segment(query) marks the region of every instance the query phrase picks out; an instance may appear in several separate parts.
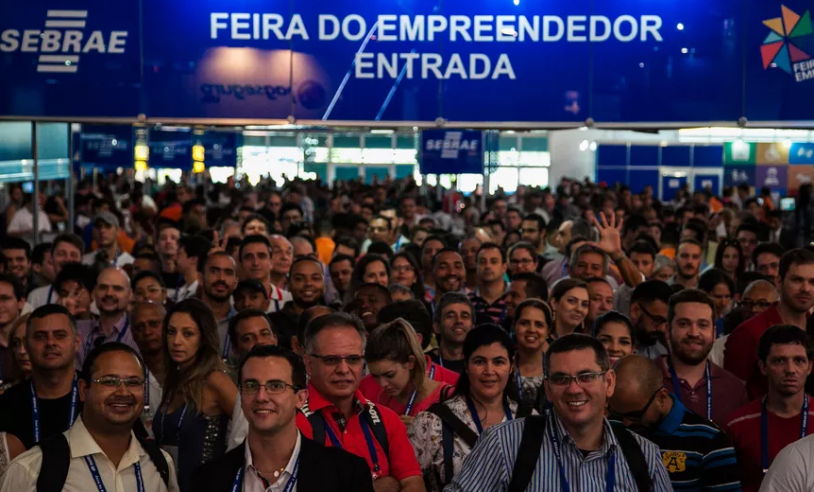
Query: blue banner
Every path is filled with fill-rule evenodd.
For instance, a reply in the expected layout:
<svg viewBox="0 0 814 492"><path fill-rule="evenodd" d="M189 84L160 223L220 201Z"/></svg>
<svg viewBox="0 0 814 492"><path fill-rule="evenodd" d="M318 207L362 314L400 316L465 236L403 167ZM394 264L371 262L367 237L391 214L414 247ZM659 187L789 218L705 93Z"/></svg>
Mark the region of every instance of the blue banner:
<svg viewBox="0 0 814 492"><path fill-rule="evenodd" d="M135 116L142 114L152 118L287 119L318 121L399 121L532 122L582 123L590 117L599 122L674 122L733 121L745 116L751 122L809 120L814 112L814 39L809 0L622 0L550 2L519 0L412 0L373 2L366 0L299 0L295 2L206 0L148 0L120 3L97 0L49 0L47 7L40 2L1 2L0 10L0 73L11 74L0 78L0 114L20 116Z"/></svg>
<svg viewBox="0 0 814 492"><path fill-rule="evenodd" d="M130 125L92 125L84 124L78 136L78 148L81 165L88 167L97 167L107 172L115 171L118 167L127 168L132 167L134 158L133 129Z"/></svg>
<svg viewBox="0 0 814 492"><path fill-rule="evenodd" d="M483 132L478 131L456 130L427 130L422 132L421 145L421 157L420 166L422 174L483 174L484 161Z"/></svg>
<svg viewBox="0 0 814 492"><path fill-rule="evenodd" d="M199 140L205 151L205 161L206 167L237 167L237 149L242 143L239 142L241 136L235 133L210 132L206 132Z"/></svg>
<svg viewBox="0 0 814 492"><path fill-rule="evenodd" d="M149 131L149 146L150 150L149 161L150 168L163 168L180 169L184 171L192 171L192 133L188 130L184 131L156 130Z"/></svg>

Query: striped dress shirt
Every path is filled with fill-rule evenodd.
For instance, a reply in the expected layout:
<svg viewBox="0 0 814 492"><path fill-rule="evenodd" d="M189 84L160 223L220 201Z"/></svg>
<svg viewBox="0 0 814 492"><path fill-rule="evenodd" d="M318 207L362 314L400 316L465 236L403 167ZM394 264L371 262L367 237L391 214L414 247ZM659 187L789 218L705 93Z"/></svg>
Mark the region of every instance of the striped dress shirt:
<svg viewBox="0 0 814 492"><path fill-rule="evenodd" d="M81 371L85 358L95 347L96 338L103 337L102 343L108 343L117 341L120 333L126 329L126 331L122 336L120 342L129 346L140 354L139 349L133 338L128 315L125 313L114 326L111 334L105 337L102 333L100 328L98 319L92 320L77 320L77 331L80 338L81 344L75 358L75 368Z"/></svg>
<svg viewBox="0 0 814 492"><path fill-rule="evenodd" d="M527 492L556 492L566 490L560 480L559 464L553 447L551 435L559 436L562 465L571 492L606 492L606 480L610 455L615 453L615 486L613 490L617 492L638 492L637 485L608 421L604 421L604 435L602 447L584 456L567 433L562 424L553 412L549 412L542 447ZM508 489L519 449L525 423L525 418L497 425L484 431L475 448L464 463L461 473L454 477L453 481L444 492L500 492ZM674 491L662 460L658 447L645 439L633 434L642 449L649 471L656 492Z"/></svg>

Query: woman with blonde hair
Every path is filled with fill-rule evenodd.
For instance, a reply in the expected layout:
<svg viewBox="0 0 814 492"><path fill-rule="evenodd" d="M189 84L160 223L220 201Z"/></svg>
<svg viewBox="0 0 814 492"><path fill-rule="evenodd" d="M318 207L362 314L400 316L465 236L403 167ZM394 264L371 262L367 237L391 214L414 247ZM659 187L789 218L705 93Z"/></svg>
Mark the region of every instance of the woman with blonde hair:
<svg viewBox="0 0 814 492"><path fill-rule="evenodd" d="M237 388L226 372L227 368L221 357L218 325L212 312L201 300L190 298L180 302L173 307L164 319L163 330L165 341L163 348L166 372L161 403L153 420L152 428L156 442L172 455L178 469L178 479L181 492L189 492L193 472L201 464L208 462L224 453L227 447L227 426L235 408L238 392Z"/></svg>
<svg viewBox="0 0 814 492"><path fill-rule="evenodd" d="M403 422L409 426L417 414L425 410L435 403L439 402L442 394L449 385L433 380L434 374L427 374L426 359L413 327L404 319L400 318L377 328L369 335L365 351L365 357L370 373L383 390L378 397L376 403L387 407L399 414Z"/></svg>

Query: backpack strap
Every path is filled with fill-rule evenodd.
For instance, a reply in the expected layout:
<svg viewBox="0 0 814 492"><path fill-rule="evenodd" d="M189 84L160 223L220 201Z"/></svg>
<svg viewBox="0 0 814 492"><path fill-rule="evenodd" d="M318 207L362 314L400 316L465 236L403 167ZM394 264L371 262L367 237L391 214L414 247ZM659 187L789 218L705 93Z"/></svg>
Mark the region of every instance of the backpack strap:
<svg viewBox="0 0 814 492"><path fill-rule="evenodd" d="M507 492L521 492L525 491L531 481L533 475L540 455L546 428L547 419L545 413L537 416L530 416L525 419L525 424L510 483Z"/></svg>
<svg viewBox="0 0 814 492"><path fill-rule="evenodd" d="M648 465L641 447L634 437L624 426L617 424L612 424L611 427L616 438L620 445L622 452L637 485L639 492L652 492L653 488L653 482L650 476Z"/></svg>
<svg viewBox="0 0 814 492"><path fill-rule="evenodd" d="M312 428L312 439L319 444L325 446L325 439L326 435L325 430L325 426L326 424L324 418L320 412L315 412L306 416Z"/></svg>
<svg viewBox="0 0 814 492"><path fill-rule="evenodd" d="M444 425L448 425L454 433L458 435L464 442L471 447L473 448L478 438L477 433L470 428L459 418L454 414L448 406L440 403L436 403L429 407L427 411L437 415L442 421Z"/></svg>
<svg viewBox="0 0 814 492"><path fill-rule="evenodd" d="M166 459L157 443L153 440L142 437L137 435L137 440L147 454L159 473L168 490L169 490L170 476L169 466Z"/></svg>
<svg viewBox="0 0 814 492"><path fill-rule="evenodd" d="M519 404L517 410L515 418L517 419L524 418L531 416L534 409L534 405L532 403L524 402Z"/></svg>
<svg viewBox="0 0 814 492"><path fill-rule="evenodd" d="M448 425L442 422L442 439L444 462L445 481L438 480L444 487L451 483L454 473L453 457L454 455L454 434L452 428Z"/></svg>
<svg viewBox="0 0 814 492"><path fill-rule="evenodd" d="M67 478L71 460L69 444L64 434L59 433L39 443L39 446L42 452L42 458L41 469L37 480L36 489L37 492L61 492ZM47 470L47 474L42 472Z"/></svg>
<svg viewBox="0 0 814 492"><path fill-rule="evenodd" d="M389 441L386 429L380 412L373 403L367 403L367 411L364 412L364 417L372 430L375 438L379 443L383 450L389 463Z"/></svg>

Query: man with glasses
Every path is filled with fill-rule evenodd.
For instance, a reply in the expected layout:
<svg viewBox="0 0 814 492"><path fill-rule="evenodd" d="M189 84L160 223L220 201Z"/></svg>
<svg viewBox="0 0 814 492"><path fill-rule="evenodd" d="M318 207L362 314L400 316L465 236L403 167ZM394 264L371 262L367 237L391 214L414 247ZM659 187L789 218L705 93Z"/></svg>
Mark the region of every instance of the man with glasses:
<svg viewBox="0 0 814 492"><path fill-rule="evenodd" d="M678 402L691 411L720 425L724 424L731 413L749 402L743 382L730 373L708 360L715 339L714 314L714 305L712 299L703 291L693 289L680 291L669 299L667 333L671 353L658 360L658 364L663 374L663 384L667 391L673 394Z"/></svg>
<svg viewBox="0 0 814 492"><path fill-rule="evenodd" d="M663 462L675 489L685 491L725 490L735 492L740 491L740 471L737 465L735 451L726 433L706 418L688 409L676 395L672 394L662 383L662 370L652 361L640 355L631 355L620 360L614 368L617 378L616 388L610 400L611 418L621 420L627 427L656 444L660 448Z"/></svg>
<svg viewBox="0 0 814 492"><path fill-rule="evenodd" d="M366 459L374 481L374 489L378 492L392 491L421 492L425 490L421 470L403 424L396 413L385 407L377 406L367 400L358 389L363 373L366 330L358 319L345 313L333 313L313 319L305 329L305 361L310 379L308 386L308 399L297 419L297 425L305 437L312 439L318 443L341 448Z"/></svg>
<svg viewBox="0 0 814 492"><path fill-rule="evenodd" d="M791 324L805 331L808 314L814 304L814 251L807 249L794 249L783 255L780 264L781 290L779 302L737 327L727 340L725 350L725 368L745 382L751 399L756 399L765 395L767 390L766 379L758 368L757 348L760 337L769 327L780 324Z"/></svg>
<svg viewBox="0 0 814 492"><path fill-rule="evenodd" d="M197 492L280 491L317 492L373 492L373 483L364 459L342 450L325 447L308 439L304 439L296 424L296 418L308 399L305 370L302 360L294 353L281 347L260 345L252 349L242 361L238 374L241 408L249 423L248 436L242 445L200 468L194 477L192 489Z"/></svg>
<svg viewBox="0 0 814 492"><path fill-rule="evenodd" d="M672 288L664 282L656 280L648 280L638 285L631 293L630 318L635 330L636 352L646 356L651 359L657 359L668 353L666 338L667 312L667 307L669 300L673 293Z"/></svg>
<svg viewBox="0 0 814 492"><path fill-rule="evenodd" d="M756 280L747 286L741 300L738 304L746 319L750 319L759 314L767 310L779 300L780 294L777 288L771 282L764 280Z"/></svg>
<svg viewBox="0 0 814 492"><path fill-rule="evenodd" d="M485 430L474 449L464 463L462 470L447 488L445 492L464 492L510 490L523 490L534 492L593 490L633 491L640 490L668 491L673 490L657 446L623 428L613 427L605 417L606 402L615 392L616 376L611 368L607 352L598 340L583 334L570 334L554 340L544 360L545 390L553 408L549 415L509 421Z"/></svg>

